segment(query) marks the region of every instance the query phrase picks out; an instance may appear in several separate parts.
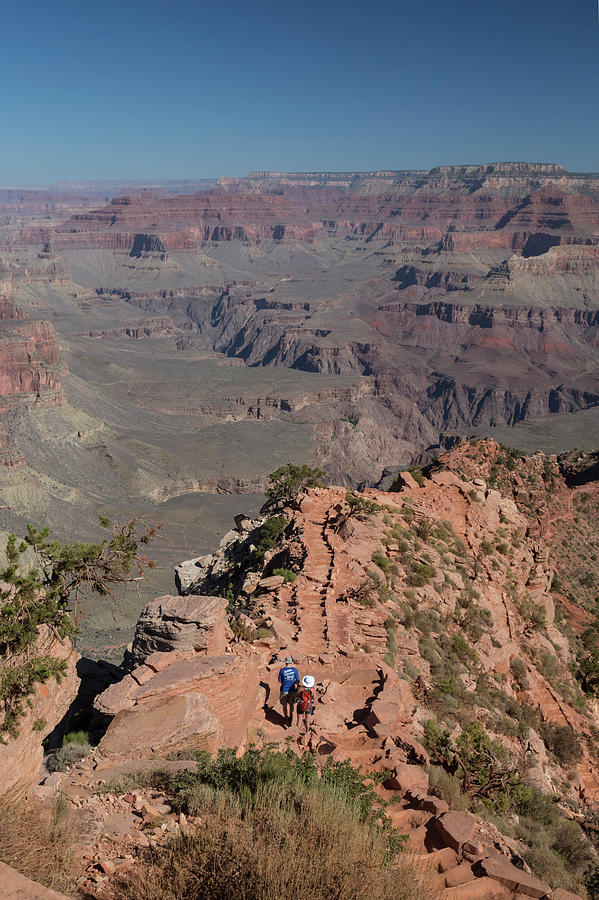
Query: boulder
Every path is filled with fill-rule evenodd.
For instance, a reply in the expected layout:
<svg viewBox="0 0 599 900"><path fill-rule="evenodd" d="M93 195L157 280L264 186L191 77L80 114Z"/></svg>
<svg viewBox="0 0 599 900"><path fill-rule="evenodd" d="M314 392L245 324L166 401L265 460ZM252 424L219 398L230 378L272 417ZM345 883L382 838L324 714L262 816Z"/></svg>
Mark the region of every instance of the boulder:
<svg viewBox="0 0 599 900"><path fill-rule="evenodd" d="M182 561L175 569L175 581L176 587L180 594L184 594L191 589L195 583L206 576L208 569L212 563L214 558L211 554Z"/></svg>
<svg viewBox="0 0 599 900"><path fill-rule="evenodd" d="M408 792L426 794L428 793L428 775L422 766L405 764L400 764L395 766L394 770L389 779L385 782L385 786L390 789L397 790L404 794Z"/></svg>
<svg viewBox="0 0 599 900"><path fill-rule="evenodd" d="M227 601L222 598L198 595L176 596L166 595L153 600L144 607L137 623L132 648L126 659L127 665L139 665L151 654L158 652L168 652L173 651L184 652L193 651L207 655L217 655L224 652L228 625L226 613Z"/></svg>
<svg viewBox="0 0 599 900"><path fill-rule="evenodd" d="M132 708L134 704L132 697L133 692L139 687L139 683L130 675L126 675L122 680L110 686L97 697L94 702L94 708L100 713L104 715L115 715L120 711L124 709Z"/></svg>
<svg viewBox="0 0 599 900"><path fill-rule="evenodd" d="M582 900L581 896L572 893L561 888L558 888L552 891L551 900Z"/></svg>
<svg viewBox="0 0 599 900"><path fill-rule="evenodd" d="M473 867L477 875L486 876L504 885L512 891L522 895L540 900L547 895L552 896L550 886L512 865L506 858L499 856L494 856L479 861Z"/></svg>
<svg viewBox="0 0 599 900"><path fill-rule="evenodd" d="M394 481L394 489L401 492L404 488L412 491L418 489L419 485L411 474L407 470L403 470L398 472Z"/></svg>
<svg viewBox="0 0 599 900"><path fill-rule="evenodd" d="M253 523L251 519L246 514L242 513L241 514L237 514L234 518L236 528L238 532L242 533L242 532L251 530Z"/></svg>
<svg viewBox="0 0 599 900"><path fill-rule="evenodd" d="M450 811L444 813L438 818L434 820L433 826L436 833L445 846L448 846L459 852L464 844L472 839L476 826L476 819L471 815L467 813L458 811Z"/></svg>
<svg viewBox="0 0 599 900"><path fill-rule="evenodd" d="M433 795L418 793L409 791L407 796L411 804L417 809L426 811L437 817L449 811L449 806L446 801Z"/></svg>
<svg viewBox="0 0 599 900"><path fill-rule="evenodd" d="M240 533L236 530L230 530L224 534L220 541L219 546L219 550L227 547L240 539Z"/></svg>
<svg viewBox="0 0 599 900"><path fill-rule="evenodd" d="M424 747L414 736L410 729L406 726L397 726L392 734L392 738L395 745L406 753L408 761L415 764L428 766L430 763L430 758L428 753Z"/></svg>
<svg viewBox="0 0 599 900"><path fill-rule="evenodd" d="M284 576L274 575L261 579L258 583L258 588L264 591L272 591L276 590L282 586L285 582Z"/></svg>
<svg viewBox="0 0 599 900"><path fill-rule="evenodd" d="M445 881L445 886L449 888L464 884L474 880L476 876L474 874L470 865L466 863L462 863L448 870L444 873Z"/></svg>
<svg viewBox="0 0 599 900"><path fill-rule="evenodd" d="M208 700L200 693L190 692L182 695L156 697L151 701L119 712L112 721L98 748L103 755L118 756L127 755L131 757L150 753L158 755L193 747L198 747L214 752L222 743L222 728Z"/></svg>

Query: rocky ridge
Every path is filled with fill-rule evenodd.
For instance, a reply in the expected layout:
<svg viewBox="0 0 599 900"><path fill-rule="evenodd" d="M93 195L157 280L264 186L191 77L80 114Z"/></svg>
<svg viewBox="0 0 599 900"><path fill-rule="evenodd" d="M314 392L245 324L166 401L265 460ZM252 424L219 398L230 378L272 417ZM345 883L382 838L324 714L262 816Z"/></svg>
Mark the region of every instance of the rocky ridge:
<svg viewBox="0 0 599 900"><path fill-rule="evenodd" d="M599 778L594 747L597 712L594 701L585 699L570 673L573 645L560 628L562 597L552 589L556 571L545 540L547 520L535 518L523 493L528 477L506 467L505 476L521 486L511 492L504 484L501 447L464 444L424 476L400 471L393 493L368 488L362 497L377 505L369 514L351 514L344 489L313 489L300 498L297 509L267 510L258 520L240 516L215 553L182 563L177 570L178 597L160 597L145 608L119 678L96 697L95 708L108 725L93 755L58 780L71 802L89 865L81 883L99 897L110 897L110 878L122 865L131 866L145 841L143 821L161 820L150 839L158 846L183 825L157 790L124 797L97 796L98 780L152 766L175 766L164 758L200 745L206 749L290 740L325 761L328 756L387 773L382 796L398 798L388 814L431 873L431 885L449 900L516 896L574 898L530 874L526 840L504 835L482 815L451 808L438 794L435 759L427 722L438 720L457 739L471 721L479 722L541 793L557 796L565 818L589 818L599 796ZM281 657L288 654L318 682L316 711L308 731L282 728L276 679ZM577 737L579 756L568 760L558 754L550 737L555 727ZM283 513L285 532L264 551L264 524ZM567 497L556 460L550 460L555 493ZM223 593L234 599L233 616L227 615Z"/></svg>

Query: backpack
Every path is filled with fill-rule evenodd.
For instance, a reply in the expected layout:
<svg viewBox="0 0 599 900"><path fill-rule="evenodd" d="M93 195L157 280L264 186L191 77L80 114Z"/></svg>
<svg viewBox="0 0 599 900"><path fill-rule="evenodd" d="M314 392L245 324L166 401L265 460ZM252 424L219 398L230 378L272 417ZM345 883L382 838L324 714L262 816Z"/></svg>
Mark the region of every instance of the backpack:
<svg viewBox="0 0 599 900"><path fill-rule="evenodd" d="M314 702L312 692L306 688L302 688L299 692L297 698L298 711L301 713L307 713L312 711Z"/></svg>

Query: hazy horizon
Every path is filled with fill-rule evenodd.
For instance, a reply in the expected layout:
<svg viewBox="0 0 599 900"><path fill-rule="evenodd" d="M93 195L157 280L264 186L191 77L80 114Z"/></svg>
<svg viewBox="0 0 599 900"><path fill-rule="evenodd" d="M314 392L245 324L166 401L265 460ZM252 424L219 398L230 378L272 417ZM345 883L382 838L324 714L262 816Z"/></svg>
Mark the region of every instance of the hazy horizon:
<svg viewBox="0 0 599 900"><path fill-rule="evenodd" d="M212 176L203 175L172 178L157 176L150 176L146 178L133 177L97 178L92 177L70 180L61 180L53 182L4 182L0 180L0 188L4 190L56 190L81 188L94 185L99 187L112 185L160 187L171 184L175 185L194 184L205 182L217 182L219 178L228 177L243 179L253 171L268 173L280 172L286 174L310 174L314 173L331 174L361 174L369 172L388 171L396 172L409 171L429 172L438 167L461 167L497 165L562 165L562 163L550 160L513 159L515 160L490 160L470 162L445 163L441 162L429 168L415 167L410 170L393 167L370 168L349 170L319 169L294 169L286 168L275 170L269 170L262 168L241 173L222 173ZM568 174L579 175L599 176L599 170L571 170L564 166Z"/></svg>

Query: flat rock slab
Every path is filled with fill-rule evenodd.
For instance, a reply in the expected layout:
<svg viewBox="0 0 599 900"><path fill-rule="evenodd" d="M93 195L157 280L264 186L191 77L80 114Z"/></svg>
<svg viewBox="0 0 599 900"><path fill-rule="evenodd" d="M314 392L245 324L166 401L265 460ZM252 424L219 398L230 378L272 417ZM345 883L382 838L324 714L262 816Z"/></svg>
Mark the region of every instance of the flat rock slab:
<svg viewBox="0 0 599 900"><path fill-rule="evenodd" d="M32 881L4 863L0 862L0 887L2 900L70 900L67 896L52 890Z"/></svg>
<svg viewBox="0 0 599 900"><path fill-rule="evenodd" d="M69 818L73 829L75 845L80 848L87 848L92 846L102 832L104 817L99 811L83 808L76 808L69 810Z"/></svg>
<svg viewBox="0 0 599 900"><path fill-rule="evenodd" d="M504 885L511 890L520 894L540 900L547 895L551 895L551 887L512 865L507 859L500 857L491 857L480 861L473 866L477 874L486 876Z"/></svg>
<svg viewBox="0 0 599 900"><path fill-rule="evenodd" d="M224 675L232 668L239 663L239 657L232 655L226 655L217 657L208 657L198 656L194 658L180 660L159 672L149 681L142 685L136 687L131 696L134 701L145 701L150 697L193 689L194 685L205 679L219 675Z"/></svg>
<svg viewBox="0 0 599 900"><path fill-rule="evenodd" d="M448 870L444 873L446 887L455 887L475 880L475 876L470 865L463 863Z"/></svg>
<svg viewBox="0 0 599 900"><path fill-rule="evenodd" d="M183 749L188 746L201 747L210 751L215 751L222 739L222 728L209 702L202 694L191 691L187 693L155 697L131 709L122 710L113 719L108 730L98 746L100 753L109 756L118 756L151 753L161 753Z"/></svg>
<svg viewBox="0 0 599 900"><path fill-rule="evenodd" d="M274 575L261 579L258 583L258 588L268 591L272 591L276 590L284 584L285 580L283 576Z"/></svg>
<svg viewBox="0 0 599 900"><path fill-rule="evenodd" d="M118 812L111 812L103 822L102 833L114 838L122 838L134 828L140 821L132 813Z"/></svg>

